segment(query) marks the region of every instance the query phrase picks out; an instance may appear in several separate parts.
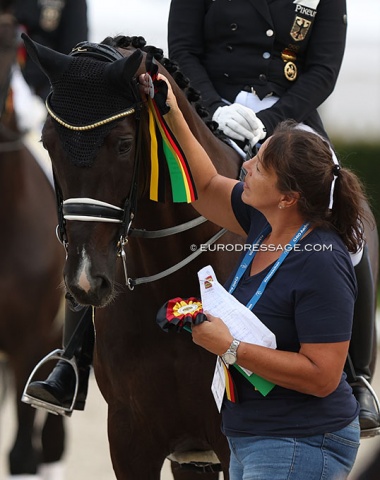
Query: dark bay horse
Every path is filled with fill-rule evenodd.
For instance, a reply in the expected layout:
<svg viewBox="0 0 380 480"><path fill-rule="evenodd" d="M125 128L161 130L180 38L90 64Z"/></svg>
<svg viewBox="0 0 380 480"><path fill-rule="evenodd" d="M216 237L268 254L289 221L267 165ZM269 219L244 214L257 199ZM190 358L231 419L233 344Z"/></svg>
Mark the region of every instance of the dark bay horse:
<svg viewBox="0 0 380 480"><path fill-rule="evenodd" d="M198 292L197 271L206 264L212 264L219 279L224 282L235 263L241 239L226 233L216 240L216 248L203 248L203 254L189 261L192 252L205 245L221 229L209 222L192 225L198 215L191 205L173 203L167 188L165 202L152 201L149 197L150 162L148 108L139 93L137 76L146 71L147 55L136 48L145 46L140 37L108 39L101 44L78 45L69 56L54 52L24 37L28 52L50 79L53 89L47 103L49 114L43 130L42 140L51 157L56 181L60 213L60 234L67 251L64 279L67 290L80 304L95 306L94 324L96 335L94 365L97 382L108 405L108 434L113 467L119 480L158 480L165 457L172 459L172 471L176 480L189 480L201 477L196 472L180 467L181 462L188 463L192 452L198 455L197 461L204 470L202 479L217 479L218 473L208 473L207 452L213 452L222 467L224 478L228 479L229 449L220 429L220 418L210 389L216 358L192 343L191 337L187 332L161 331L155 321L157 310L170 298L196 296ZM164 66L158 65L159 70L168 77L186 121L221 173L237 179L242 159L239 154L213 135Z"/></svg>
<svg viewBox="0 0 380 480"><path fill-rule="evenodd" d="M150 278L183 261L221 230L207 221L187 230L180 227L179 232L162 236L148 233L188 224L199 216L192 206L187 204L160 203L149 200L147 180L149 174L148 137L148 117L146 105L136 98L136 110L112 126L91 165L75 164L64 151L53 119L50 115L43 129L42 140L52 159L54 173L66 208L70 208L69 199L92 203L91 210L103 207L112 216L112 210L128 208L124 204L137 202L132 223L133 235L121 234L120 223L64 220L63 236L67 243L67 259L64 271L65 286L80 304L96 306L95 323L96 339L94 367L98 385L108 404L108 433L113 466L118 479L158 479L165 458L170 454L175 458L191 458L186 452L196 452L200 465L208 461L207 452L213 451L222 464L224 475L228 479L229 448L220 430L220 417L211 392L211 383L216 361L214 356L194 345L189 332L174 333L161 331L155 321L157 311L168 299L179 296L188 297L199 294L197 271L211 262L222 282L233 267L236 257L235 253L206 251L182 268L157 280ZM238 176L241 159L230 147L215 138L178 87L174 85L183 112L196 135L223 172L232 177ZM136 84L136 75L144 71L144 62L130 57L135 48L121 49L121 61L126 69L126 78L120 78L119 100L123 103L123 91ZM56 54L40 46L38 55L45 71ZM199 478L198 473L177 468L175 479ZM217 242L219 246L235 243L237 239L226 233ZM69 85L65 102L79 91ZM90 108L97 108L91 102L92 92L87 83L82 84L89 93ZM201 478L217 479L218 473L206 473ZM61 55L62 67L74 57ZM36 59L37 52L29 42L28 51ZM125 255L126 274L120 256ZM137 172L136 165L140 166L134 183L133 172ZM101 63L90 58L86 62ZM109 65L122 66L116 61ZM127 217L126 228L132 219ZM77 105L80 112L83 105Z"/></svg>
<svg viewBox="0 0 380 480"><path fill-rule="evenodd" d="M6 366L12 374L14 402L17 415L15 439L9 455L9 471L11 475L28 475L30 479L40 471L51 472L48 466L56 468L64 450L64 429L62 417L49 414L41 420L41 426L35 422L35 410L21 402L22 393L26 382L35 364L52 349L61 346L62 318L58 323L63 296L60 286L64 259L64 252L55 235L57 219L54 190L42 169L26 147L18 130L9 87L11 70L16 58L16 24L10 15L0 15L0 163L0 218L1 224L0 247L0 352L4 353L7 360ZM39 480L48 476L36 476ZM38 439L41 445L35 444Z"/></svg>

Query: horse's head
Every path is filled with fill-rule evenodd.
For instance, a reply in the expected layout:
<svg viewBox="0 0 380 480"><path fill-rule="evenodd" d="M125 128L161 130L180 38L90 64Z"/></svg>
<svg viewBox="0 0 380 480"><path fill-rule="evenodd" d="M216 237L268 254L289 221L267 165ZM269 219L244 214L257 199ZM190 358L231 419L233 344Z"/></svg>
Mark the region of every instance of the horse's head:
<svg viewBox="0 0 380 480"><path fill-rule="evenodd" d="M79 303L106 306L115 296L116 256L125 256L124 247L128 237L132 220L135 226L157 229L171 225L175 218L170 218L169 207L149 200L149 179L152 171L147 148L150 126L147 102L141 99L137 76L146 71L146 55L138 48L115 48L109 45L84 42L73 49L70 55L63 55L33 42L25 35L24 40L29 54L50 79L52 90L46 102L49 115L43 129L42 140L51 157L56 183L59 220L59 233L67 252L67 260L64 271L64 278L67 289ZM188 122L197 133L204 127L203 135L219 143L192 108L185 96L161 64L158 68L168 76L179 99L180 108L187 109ZM131 262L139 262L138 269L142 270L145 256L140 253L140 259L135 255ZM195 217L194 209L185 206L187 212L181 220L186 220L186 216ZM147 219L146 210L151 211L148 225L141 219ZM134 219L137 202L139 206L138 221Z"/></svg>
<svg viewBox="0 0 380 480"><path fill-rule="evenodd" d="M131 204L134 200L131 187L138 157L138 134L142 103L136 78L142 59L142 52L137 50L125 57L114 48L89 44L80 45L69 55L61 54L31 41L28 37L23 36L29 54L49 78L53 88L46 102L49 115L43 129L42 140L51 157L56 184L59 216L59 233L67 251L67 260L64 272L65 285L78 302L98 306L106 305L114 295L114 281L115 259L120 238L124 238L131 220Z"/></svg>

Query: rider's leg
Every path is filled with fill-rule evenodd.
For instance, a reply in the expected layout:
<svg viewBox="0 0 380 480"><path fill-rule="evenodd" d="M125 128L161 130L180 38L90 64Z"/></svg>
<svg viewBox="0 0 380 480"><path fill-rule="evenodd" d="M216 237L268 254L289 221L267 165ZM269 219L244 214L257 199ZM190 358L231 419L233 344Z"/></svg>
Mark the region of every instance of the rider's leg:
<svg viewBox="0 0 380 480"><path fill-rule="evenodd" d="M79 322L85 313L83 320L87 325L82 338L78 339L78 347L75 353L75 358L78 369L79 382L77 395L74 409L79 410L84 410L87 395L89 374L92 361L94 341L94 332L92 322L92 308L87 308L86 312L83 308L76 311L72 310L66 301L64 333L63 344L65 349L77 327ZM44 402L50 403L66 408L70 408L74 396L76 381L76 376L73 368L66 360L59 360L53 370L45 381L37 381L30 383L26 391L27 394Z"/></svg>
<svg viewBox="0 0 380 480"><path fill-rule="evenodd" d="M369 383L372 380L376 361L376 325L375 321L376 311L376 301L374 283L367 246L365 247L360 262L355 266L355 270L358 286L358 296L355 304L354 317L352 336L350 344L349 354L354 372L347 371L349 381L353 383L353 388L354 394L360 405L360 421L361 429L365 430L378 427L380 424L380 418L376 403L373 396L365 385L355 381L351 376L364 377Z"/></svg>

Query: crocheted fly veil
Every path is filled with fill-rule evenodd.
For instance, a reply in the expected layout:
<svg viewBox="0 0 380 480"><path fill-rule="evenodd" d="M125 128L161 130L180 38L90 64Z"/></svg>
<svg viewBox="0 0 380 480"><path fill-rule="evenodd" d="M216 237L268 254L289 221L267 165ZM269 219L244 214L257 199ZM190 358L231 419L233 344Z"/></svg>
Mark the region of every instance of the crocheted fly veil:
<svg viewBox="0 0 380 480"><path fill-rule="evenodd" d="M134 76L142 60L142 54L139 49L126 59L116 50L105 45L106 55L91 55L91 44L83 42L89 49L82 48L74 49L70 55L66 55L56 52L33 41L28 36L22 35L28 53L49 78L52 88L46 102L48 110L53 118L65 152L72 161L78 166L90 166L94 160L98 151L107 135L117 122L133 112L140 99Z"/></svg>

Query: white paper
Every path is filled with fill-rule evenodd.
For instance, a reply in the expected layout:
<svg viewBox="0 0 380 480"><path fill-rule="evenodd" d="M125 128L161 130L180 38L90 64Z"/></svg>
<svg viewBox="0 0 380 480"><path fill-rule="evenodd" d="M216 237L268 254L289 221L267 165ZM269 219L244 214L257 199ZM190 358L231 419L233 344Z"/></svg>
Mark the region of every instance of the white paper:
<svg viewBox="0 0 380 480"><path fill-rule="evenodd" d="M218 281L212 266L206 266L198 272L202 304L203 310L217 317L221 318L228 327L233 337L241 341L266 347L275 349L277 345L275 336L259 319L254 313L242 304L223 287Z"/></svg>
<svg viewBox="0 0 380 480"><path fill-rule="evenodd" d="M216 364L212 383L211 388L218 411L220 412L223 400L225 390L226 382L225 376L224 369L221 358L217 356L217 360Z"/></svg>

